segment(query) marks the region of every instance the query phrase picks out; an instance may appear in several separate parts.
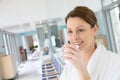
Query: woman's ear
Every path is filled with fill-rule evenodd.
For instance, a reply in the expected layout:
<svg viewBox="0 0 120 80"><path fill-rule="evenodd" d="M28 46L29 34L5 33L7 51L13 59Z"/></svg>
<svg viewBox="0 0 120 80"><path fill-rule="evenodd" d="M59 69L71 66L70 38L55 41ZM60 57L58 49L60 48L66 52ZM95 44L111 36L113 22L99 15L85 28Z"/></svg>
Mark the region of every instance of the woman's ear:
<svg viewBox="0 0 120 80"><path fill-rule="evenodd" d="M94 29L94 33L97 34L98 30L98 24L95 24Z"/></svg>

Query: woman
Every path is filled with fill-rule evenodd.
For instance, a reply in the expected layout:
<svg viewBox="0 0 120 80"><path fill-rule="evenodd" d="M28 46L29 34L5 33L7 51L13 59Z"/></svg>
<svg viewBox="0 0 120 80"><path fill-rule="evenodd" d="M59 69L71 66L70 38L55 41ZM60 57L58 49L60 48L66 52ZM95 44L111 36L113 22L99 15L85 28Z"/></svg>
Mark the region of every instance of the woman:
<svg viewBox="0 0 120 80"><path fill-rule="evenodd" d="M69 42L70 40L70 44L65 44L63 47L63 54L65 61L67 61L66 65L65 66L63 71L59 80L120 80L120 56L105 49L105 48L102 44L98 43L95 43L95 37L97 33L98 29L98 27L97 20L93 11L88 8L84 6L78 6L68 14L65 20L67 25L68 37Z"/></svg>

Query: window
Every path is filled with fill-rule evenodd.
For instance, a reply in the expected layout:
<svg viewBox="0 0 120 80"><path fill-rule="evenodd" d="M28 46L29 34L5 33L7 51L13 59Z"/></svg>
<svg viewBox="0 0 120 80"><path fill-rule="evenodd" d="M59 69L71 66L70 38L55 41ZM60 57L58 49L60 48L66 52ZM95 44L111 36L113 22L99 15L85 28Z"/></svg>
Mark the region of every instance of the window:
<svg viewBox="0 0 120 80"><path fill-rule="evenodd" d="M120 54L120 23L119 16L120 10L119 12L119 7L116 7L110 10L110 15L112 24L113 32L115 38L115 42L118 54L119 52Z"/></svg>
<svg viewBox="0 0 120 80"><path fill-rule="evenodd" d="M102 0L103 2L103 6L106 6L112 3L112 0Z"/></svg>

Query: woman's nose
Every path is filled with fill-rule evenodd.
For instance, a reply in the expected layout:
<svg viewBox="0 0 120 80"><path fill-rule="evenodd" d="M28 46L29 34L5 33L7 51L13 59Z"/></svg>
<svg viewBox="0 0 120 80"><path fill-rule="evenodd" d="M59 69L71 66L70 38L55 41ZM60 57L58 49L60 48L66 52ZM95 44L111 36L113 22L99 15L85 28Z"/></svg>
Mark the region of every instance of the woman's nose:
<svg viewBox="0 0 120 80"><path fill-rule="evenodd" d="M73 41L74 41L78 40L79 36L77 32L74 32L72 36Z"/></svg>

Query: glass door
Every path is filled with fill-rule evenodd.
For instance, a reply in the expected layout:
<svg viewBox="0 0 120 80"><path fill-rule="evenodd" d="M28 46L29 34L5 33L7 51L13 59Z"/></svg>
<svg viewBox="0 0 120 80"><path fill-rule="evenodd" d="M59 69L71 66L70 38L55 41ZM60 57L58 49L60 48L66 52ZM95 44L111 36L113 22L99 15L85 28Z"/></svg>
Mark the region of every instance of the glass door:
<svg viewBox="0 0 120 80"><path fill-rule="evenodd" d="M115 40L116 48L118 53L120 53L120 19L119 18L120 10L118 6L117 7L110 9L109 13L110 13L111 20L112 24L111 22L112 25L113 33Z"/></svg>

